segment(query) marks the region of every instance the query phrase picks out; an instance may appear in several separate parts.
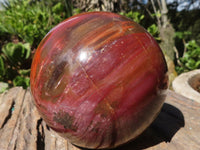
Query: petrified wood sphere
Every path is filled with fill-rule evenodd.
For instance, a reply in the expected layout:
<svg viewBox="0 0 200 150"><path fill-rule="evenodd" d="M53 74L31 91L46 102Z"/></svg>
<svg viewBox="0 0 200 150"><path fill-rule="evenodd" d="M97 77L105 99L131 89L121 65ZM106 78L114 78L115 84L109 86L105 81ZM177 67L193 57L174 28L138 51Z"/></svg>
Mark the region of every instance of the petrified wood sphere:
<svg viewBox="0 0 200 150"><path fill-rule="evenodd" d="M160 48L156 42L146 30L136 23L122 16L116 14L105 12L93 12L91 13L85 13L74 16L64 21L55 27L47 34L38 47L33 60L31 71L31 89L35 104L40 114L47 124L50 127L62 136L78 146L90 148L110 148L115 147L133 139L148 127L158 114L163 104L165 95L163 91L167 88L167 70L166 63Z"/></svg>

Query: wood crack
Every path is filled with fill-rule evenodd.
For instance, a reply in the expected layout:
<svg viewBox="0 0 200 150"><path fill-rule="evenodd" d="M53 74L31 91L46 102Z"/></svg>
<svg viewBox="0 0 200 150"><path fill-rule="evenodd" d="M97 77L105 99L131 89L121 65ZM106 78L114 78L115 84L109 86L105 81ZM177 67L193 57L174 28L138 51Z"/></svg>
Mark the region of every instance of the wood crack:
<svg viewBox="0 0 200 150"><path fill-rule="evenodd" d="M45 150L45 141L44 143L45 139L44 128L43 129L42 123L42 119L39 119L37 122L37 128L36 126L37 132L37 143L36 141L37 145L37 149L40 150Z"/></svg>
<svg viewBox="0 0 200 150"><path fill-rule="evenodd" d="M14 110L15 101L13 101L9 109L9 110L8 114L3 123L0 129L2 129L11 117L12 116L13 108Z"/></svg>

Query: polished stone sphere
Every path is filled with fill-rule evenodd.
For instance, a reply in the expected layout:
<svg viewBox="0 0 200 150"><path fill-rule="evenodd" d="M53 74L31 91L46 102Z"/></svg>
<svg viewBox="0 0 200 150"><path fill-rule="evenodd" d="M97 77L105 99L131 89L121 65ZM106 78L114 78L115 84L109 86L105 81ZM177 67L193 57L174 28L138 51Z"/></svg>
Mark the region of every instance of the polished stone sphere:
<svg viewBox="0 0 200 150"><path fill-rule="evenodd" d="M106 12L90 12L76 15L62 22L52 29L43 39L37 49L32 63L31 72L31 89L35 104L41 116L50 128L74 144L81 147L100 149L103 148L112 148L127 142L133 139L143 132L152 122L158 114L163 104L165 96L165 90L167 87L167 66L162 52L159 46L151 35L142 27L133 21L123 16L117 14Z"/></svg>

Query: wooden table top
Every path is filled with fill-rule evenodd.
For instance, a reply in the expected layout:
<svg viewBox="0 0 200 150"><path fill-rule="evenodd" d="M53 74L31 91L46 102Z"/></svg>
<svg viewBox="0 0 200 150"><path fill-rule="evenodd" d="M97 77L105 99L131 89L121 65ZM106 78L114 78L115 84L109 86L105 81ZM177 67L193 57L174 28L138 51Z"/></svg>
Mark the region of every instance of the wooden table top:
<svg viewBox="0 0 200 150"><path fill-rule="evenodd" d="M6 92L7 93L0 94L0 150L81 150L77 148L51 130L40 117L32 101L30 90L24 90L19 87L15 87ZM152 123L150 127L145 130L138 138L133 141L113 150L140 150L144 149L151 150L200 150L200 104L192 100L186 98L169 90L167 90L168 95L160 113L156 120Z"/></svg>

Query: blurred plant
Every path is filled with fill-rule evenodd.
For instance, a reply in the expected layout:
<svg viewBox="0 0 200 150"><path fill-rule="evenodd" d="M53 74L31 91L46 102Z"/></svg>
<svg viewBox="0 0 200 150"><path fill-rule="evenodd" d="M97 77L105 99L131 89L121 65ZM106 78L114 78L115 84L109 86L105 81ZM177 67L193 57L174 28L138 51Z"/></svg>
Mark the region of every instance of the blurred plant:
<svg viewBox="0 0 200 150"><path fill-rule="evenodd" d="M155 24L153 24L147 28L147 31L158 41L162 40L161 39L159 36L159 33L158 26Z"/></svg>
<svg viewBox="0 0 200 150"><path fill-rule="evenodd" d="M184 48L183 53L185 53L186 49L186 39L188 39L188 36L192 34L191 32L187 31L182 32L178 31L176 32L175 33L175 40L177 40L181 41Z"/></svg>
<svg viewBox="0 0 200 150"><path fill-rule="evenodd" d="M73 14L73 4L72 0L65 0L65 6L67 11L66 15L67 17L71 17Z"/></svg>
<svg viewBox="0 0 200 150"><path fill-rule="evenodd" d="M8 83L0 82L0 94L6 91L9 87Z"/></svg>
<svg viewBox="0 0 200 150"><path fill-rule="evenodd" d="M6 82L10 84L10 86L23 86L23 88L27 88L29 85L29 79L30 69L28 68L26 68L26 63L30 61L31 51L30 45L29 43L25 43L25 44L19 42L19 43L16 44L11 42L3 46L2 51L2 53L0 53L0 81L6 83Z"/></svg>
<svg viewBox="0 0 200 150"><path fill-rule="evenodd" d="M41 40L51 28L66 18L66 13L64 5L60 2L59 1L54 4L53 3L49 3L49 4L43 0L39 1L21 0L8 0L8 3L4 4L5 10L1 11L0 16L0 34L6 33L12 35L16 35L22 41L27 42L31 44L38 45Z"/></svg>
<svg viewBox="0 0 200 150"><path fill-rule="evenodd" d="M120 14L125 16L133 20L138 23L139 23L144 19L144 15L140 14L142 13L130 11L128 13L122 12Z"/></svg>
<svg viewBox="0 0 200 150"><path fill-rule="evenodd" d="M77 8L73 9L73 15L76 15L81 13L82 12L81 9Z"/></svg>
<svg viewBox="0 0 200 150"><path fill-rule="evenodd" d="M178 59L179 63L178 64L180 65L176 66L176 70L179 74L181 73L190 71L196 69L200 69L200 46L198 45L197 44L195 40L193 40L189 41L189 42L185 44L186 50L181 58Z"/></svg>
<svg viewBox="0 0 200 150"><path fill-rule="evenodd" d="M28 59L30 56L31 51L30 46L30 44L28 43L23 44L19 42L20 43L15 44L11 42L12 43L7 43L2 49L2 51L4 54L12 64L14 66L17 68L21 68L20 67L25 59Z"/></svg>
<svg viewBox="0 0 200 150"><path fill-rule="evenodd" d="M29 88L30 82L30 78L29 77L17 76L13 79L13 85L16 86L22 86L25 90L28 86Z"/></svg>

